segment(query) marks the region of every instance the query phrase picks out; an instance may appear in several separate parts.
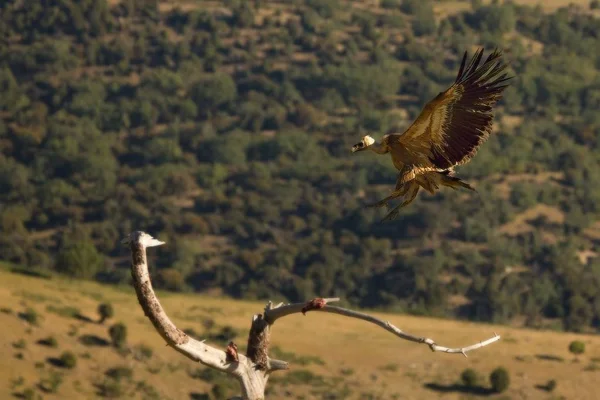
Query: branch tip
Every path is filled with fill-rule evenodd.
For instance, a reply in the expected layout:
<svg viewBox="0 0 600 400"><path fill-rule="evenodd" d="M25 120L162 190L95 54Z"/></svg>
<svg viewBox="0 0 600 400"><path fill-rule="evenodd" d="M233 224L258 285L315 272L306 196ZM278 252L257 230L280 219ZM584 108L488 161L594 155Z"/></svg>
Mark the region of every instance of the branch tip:
<svg viewBox="0 0 600 400"><path fill-rule="evenodd" d="M146 248L159 246L165 244L165 242L161 241L142 231L134 231L128 235L128 236L121 240L121 244L129 245L132 243L137 243L141 244Z"/></svg>

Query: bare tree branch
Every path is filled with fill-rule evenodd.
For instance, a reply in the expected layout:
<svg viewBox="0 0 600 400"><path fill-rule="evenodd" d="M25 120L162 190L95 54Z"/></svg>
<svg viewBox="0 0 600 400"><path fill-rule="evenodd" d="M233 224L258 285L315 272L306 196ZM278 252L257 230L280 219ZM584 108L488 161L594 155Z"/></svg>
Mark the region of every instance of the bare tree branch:
<svg viewBox="0 0 600 400"><path fill-rule="evenodd" d="M461 348L450 348L438 345L433 340L428 338L415 336L404 332L389 322L364 313L334 306L325 306L321 308L312 309L312 311L331 313L353 318L360 319L374 324L386 330L403 339L414 342L427 344L433 352L458 353L462 354L466 357L467 352L483 347L500 340L500 336L496 334L491 338L473 345ZM277 307L265 310L265 319L269 324L273 324L276 320L285 316L297 313L304 313L303 310L306 310L306 303L294 303L296 304L280 305ZM332 298L330 299L323 299L325 303L339 300L339 298Z"/></svg>
<svg viewBox="0 0 600 400"><path fill-rule="evenodd" d="M153 290L148 269L146 253L146 247L160 246L164 243L143 232L135 231L121 242L129 245L132 257L132 263L131 267L133 282L140 305L158 332L165 340L168 345L193 360L216 369L233 374L236 367L228 362L225 352L212 347L192 338L176 327L164 311Z"/></svg>
<svg viewBox="0 0 600 400"><path fill-rule="evenodd" d="M123 242L129 245L132 258L131 268L134 285L140 305L158 332L171 347L193 360L234 376L240 382L243 400L264 400L264 393L270 372L289 369L288 362L270 359L268 355L271 327L279 318L298 313L305 314L310 311L331 313L363 320L374 324L405 340L427 344L432 351L463 354L495 342L501 338L497 335L480 343L461 348L449 348L437 345L432 339L408 334L388 322L367 314L339 307L329 306L328 303L339 301L339 298L316 298L304 303L289 304L285 305L281 303L275 306L270 301L266 306L263 314L254 315L248 338L248 344L246 356L238 353L237 346L231 341L225 352L190 337L175 326L166 314L156 296L151 283L147 263L146 248L165 244L143 232L137 231L130 234Z"/></svg>

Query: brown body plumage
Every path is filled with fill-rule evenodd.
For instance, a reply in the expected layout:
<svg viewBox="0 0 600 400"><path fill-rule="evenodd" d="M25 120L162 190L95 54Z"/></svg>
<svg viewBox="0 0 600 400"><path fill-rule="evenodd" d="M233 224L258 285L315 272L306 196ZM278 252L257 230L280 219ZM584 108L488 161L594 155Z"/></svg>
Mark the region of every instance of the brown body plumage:
<svg viewBox="0 0 600 400"><path fill-rule="evenodd" d="M370 207L385 207L389 201L395 198L406 195L406 200L387 215L383 220L394 219L398 214L398 210L412 202L421 187L433 195L442 185L455 189L459 187L474 190L470 185L453 176L453 167L467 163L475 155L481 144L485 142L491 133L493 120L493 108L508 85L503 83L512 78L502 73L508 66L500 60L501 52L496 50L480 65L484 49L479 49L467 64L467 52L465 52L457 77L453 85L426 104L419 116L403 134L387 134L378 145L370 136L365 136L360 143L353 146L352 151L356 152L368 149L380 154L390 153L395 167L400 171L394 193Z"/></svg>

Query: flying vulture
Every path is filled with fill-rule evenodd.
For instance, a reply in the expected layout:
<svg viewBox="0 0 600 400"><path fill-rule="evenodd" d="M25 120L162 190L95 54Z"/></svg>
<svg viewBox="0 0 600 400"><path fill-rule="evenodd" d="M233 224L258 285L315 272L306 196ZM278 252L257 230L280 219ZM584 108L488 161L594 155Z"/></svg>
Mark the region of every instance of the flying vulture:
<svg viewBox="0 0 600 400"><path fill-rule="evenodd" d="M403 134L388 134L378 143L370 136L364 136L361 141L352 147L352 153L369 149L378 154L391 154L393 164L399 171L395 189L389 196L378 202L367 207L387 207L390 200L406 195L405 201L390 211L383 220L390 220L396 218L400 209L413 201L421 187L433 194L442 185L455 189L459 187L474 190L470 185L453 176L453 167L468 163L489 136L492 128L493 118L493 108L507 86L506 82L514 77L502 72L508 67L501 60L502 53L497 49L481 64L484 49L478 49L467 65L467 52L465 52L455 82L446 90L440 93L424 107L419 116Z"/></svg>

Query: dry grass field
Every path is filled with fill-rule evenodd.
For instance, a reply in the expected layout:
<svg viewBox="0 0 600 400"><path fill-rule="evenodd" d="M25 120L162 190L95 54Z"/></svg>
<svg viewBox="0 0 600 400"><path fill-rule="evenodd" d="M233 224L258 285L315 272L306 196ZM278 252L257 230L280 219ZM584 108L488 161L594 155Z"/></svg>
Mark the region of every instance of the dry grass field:
<svg viewBox="0 0 600 400"><path fill-rule="evenodd" d="M511 374L511 387L507 392L490 398L536 399L541 398L595 399L597 372L600 368L600 340L597 336L535 331L514 328L410 316L377 314L409 332L430 337L447 346L467 345L492 336L495 332L503 337L499 342L469 354L468 358L456 355L433 353L425 346L402 341L375 326L333 315L310 313L306 316L294 315L277 322L273 332L273 345L294 354L293 358L316 355L323 362L306 365L291 362L291 370L277 374L270 385L276 399L286 392L286 398L318 399L325 393L344 391L342 398L365 398L366 394L382 399L457 399L482 397L476 394L463 392L455 386L463 369L470 367L482 374L482 387L489 388L488 375L496 366L505 366ZM151 398L152 389L167 399L187 399L209 391L212 384L190 377L190 372L201 367L166 346L145 318L132 289L119 289L88 282L28 277L2 270L0 274L0 323L3 328L0 370L0 398L9 399L28 387L34 387L52 375L52 371L60 371L65 378L55 394L42 393L44 398L65 399L97 398L107 369L126 365L133 370L133 377L124 397ZM243 352L251 315L262 310L263 303L193 295L158 293L163 305L179 328L204 332L202 320L213 319L218 327L230 325L239 332L235 340ZM118 320L128 325L128 346L144 344L154 349L150 360L137 361L130 355L122 356L109 345L83 345L80 338L86 335L109 341L108 327ZM286 379L286 375L303 376L297 372L305 370L324 376L326 383L323 387ZM68 349L78 356L77 366L71 370L52 365L52 359ZM99 303L107 301L114 305L116 315L102 325L98 324L96 310ZM586 342L586 352L576 360L568 351L568 345L574 338ZM32 326L18 316L29 307L35 309L42 318L38 326ZM544 384L551 379L557 380L557 388L550 394L535 386ZM40 345L38 341L53 335L59 344L56 348Z"/></svg>

